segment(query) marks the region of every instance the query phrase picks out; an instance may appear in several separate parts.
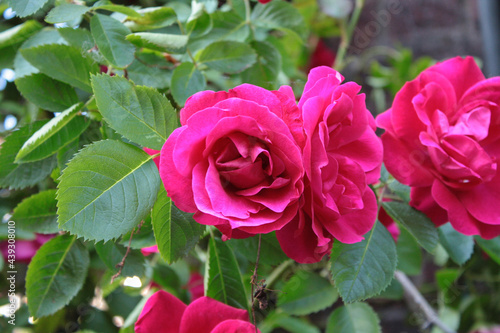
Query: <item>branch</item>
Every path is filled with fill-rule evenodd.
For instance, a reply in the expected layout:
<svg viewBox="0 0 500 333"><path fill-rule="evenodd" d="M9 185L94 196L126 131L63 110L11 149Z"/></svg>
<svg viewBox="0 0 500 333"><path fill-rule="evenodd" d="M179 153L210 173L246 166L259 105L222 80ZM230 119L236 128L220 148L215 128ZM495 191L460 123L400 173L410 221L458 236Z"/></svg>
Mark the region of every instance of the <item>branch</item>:
<svg viewBox="0 0 500 333"><path fill-rule="evenodd" d="M407 276L403 272L399 271L395 271L394 276L401 284L405 292L406 300L410 303L418 308L424 315L428 322L433 324L446 333L456 333L456 332L447 327L440 319L437 314L434 310Z"/></svg>

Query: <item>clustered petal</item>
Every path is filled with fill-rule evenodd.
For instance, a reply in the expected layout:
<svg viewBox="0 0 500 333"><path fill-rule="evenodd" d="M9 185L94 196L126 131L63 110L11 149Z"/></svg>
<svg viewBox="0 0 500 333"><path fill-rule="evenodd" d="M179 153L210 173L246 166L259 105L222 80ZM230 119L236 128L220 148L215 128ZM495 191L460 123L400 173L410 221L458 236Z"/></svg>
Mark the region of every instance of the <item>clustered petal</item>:
<svg viewBox="0 0 500 333"><path fill-rule="evenodd" d="M485 238L489 239L500 235L500 212L496 209L500 192L500 178L497 161L500 156L500 108L500 78L485 79L472 57L463 58L457 57L431 67L424 71L414 80L406 84L396 95L392 108L377 117L377 124L386 131L382 136L385 152L384 161L389 172L402 183L412 187L410 205L426 213L437 226L441 225L449 221L456 230L466 235L480 235Z"/></svg>

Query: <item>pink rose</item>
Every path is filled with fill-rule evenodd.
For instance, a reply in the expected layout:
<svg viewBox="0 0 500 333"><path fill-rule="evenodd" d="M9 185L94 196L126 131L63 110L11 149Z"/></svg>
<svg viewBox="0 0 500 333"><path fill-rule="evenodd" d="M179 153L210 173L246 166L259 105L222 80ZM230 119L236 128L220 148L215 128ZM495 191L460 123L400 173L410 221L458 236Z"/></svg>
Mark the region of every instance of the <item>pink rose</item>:
<svg viewBox="0 0 500 333"><path fill-rule="evenodd" d="M290 257L301 263L317 262L330 251L334 238L346 244L362 241L364 234L371 229L376 219L377 205L375 195L368 185L378 180L382 161L382 145L379 138L375 135L375 125L373 117L366 108L364 94L358 94L362 87L352 82L341 84L344 78L336 71L328 67L317 67L310 72L304 91L298 105L302 113L304 130L306 139L302 146L305 171L305 186L302 204L298 216L276 233L277 237L284 252Z"/></svg>
<svg viewBox="0 0 500 333"><path fill-rule="evenodd" d="M15 256L16 261L23 262L27 264L31 261L31 259L42 245L49 240L55 236L52 234L44 235L46 234L36 234L35 239L31 240L16 240L15 245ZM0 244L0 250L3 256L6 262L8 258L8 241L2 241Z"/></svg>
<svg viewBox="0 0 500 333"><path fill-rule="evenodd" d="M471 56L464 59L458 57L435 65L424 71L414 80L405 84L396 96L392 108L377 117L377 124L387 131L382 136L385 152L384 160L388 170L400 182L412 187L410 205L424 212L438 226L450 221L456 230L466 235L480 235L485 238L489 239L500 235L500 212L498 208L500 195L500 177L497 171L497 161L500 156L500 78L485 79Z"/></svg>
<svg viewBox="0 0 500 333"><path fill-rule="evenodd" d="M158 291L149 298L142 311L135 325L135 332L138 333L210 333L256 333L255 326L248 321L248 314L247 310L237 309L207 297L202 297L197 299L188 306L174 296L164 291Z"/></svg>
<svg viewBox="0 0 500 333"><path fill-rule="evenodd" d="M226 238L251 236L249 234L266 233L280 229L296 215L303 188L303 169L301 152L294 136L300 140L301 129L298 122L299 112L294 100L290 100L285 92L271 92L256 86L245 84L225 92L204 91L191 96L180 113L182 127L176 129L170 136L161 150L160 165L160 175L168 194L179 209L194 213L194 219L201 224L216 226Z"/></svg>

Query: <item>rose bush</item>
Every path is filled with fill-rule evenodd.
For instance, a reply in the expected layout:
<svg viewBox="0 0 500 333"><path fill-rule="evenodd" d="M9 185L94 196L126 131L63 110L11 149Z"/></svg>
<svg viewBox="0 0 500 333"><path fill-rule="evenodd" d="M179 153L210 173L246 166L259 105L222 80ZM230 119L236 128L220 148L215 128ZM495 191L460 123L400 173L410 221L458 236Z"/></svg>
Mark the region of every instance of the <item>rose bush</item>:
<svg viewBox="0 0 500 333"><path fill-rule="evenodd" d="M135 325L135 332L138 333L208 333L256 333L255 326L248 321L248 312L245 310L237 309L207 297L200 297L187 306L181 301L174 296L164 291L158 291L149 298L142 311Z"/></svg>
<svg viewBox="0 0 500 333"><path fill-rule="evenodd" d="M500 156L500 77L485 79L472 57L462 58L458 57L435 65L422 72L416 79L406 84L396 95L392 108L377 117L377 125L386 130L382 137L385 152L384 161L389 172L402 183L412 187L410 205L426 213L437 227L449 221L456 230L466 235L479 235L488 239L500 235L500 212L497 208L500 191L500 179L497 162Z"/></svg>
<svg viewBox="0 0 500 333"><path fill-rule="evenodd" d="M305 169L305 188L299 213L292 221L277 232L278 239L285 253L296 261L304 263L317 262L330 251L334 238L346 244L362 241L364 234L371 229L376 219L377 209L376 197L368 185L376 182L379 177L382 160L382 145L375 133L375 121L366 107L364 94L359 94L361 87L353 81L341 84L344 79L339 73L328 67L318 67L310 71L301 99L298 104L302 116L305 139L301 145L303 152L303 161Z"/></svg>
<svg viewBox="0 0 500 333"><path fill-rule="evenodd" d="M180 114L182 126L172 133L161 150L160 165L160 174L168 194L179 209L194 213L194 219L201 224L214 225L228 238L246 237L251 234L266 233L280 229L296 215L303 188L303 170L301 153L294 136L300 137L300 128L296 126L299 115L297 107L284 91L271 92L256 86L245 84L225 92L203 91L189 98Z"/></svg>

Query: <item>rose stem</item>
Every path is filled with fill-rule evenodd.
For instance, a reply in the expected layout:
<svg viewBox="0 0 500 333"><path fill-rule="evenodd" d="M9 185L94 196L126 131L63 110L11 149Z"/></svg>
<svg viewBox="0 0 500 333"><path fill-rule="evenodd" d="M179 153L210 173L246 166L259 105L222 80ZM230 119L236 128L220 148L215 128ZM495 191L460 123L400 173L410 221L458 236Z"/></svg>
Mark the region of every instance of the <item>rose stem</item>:
<svg viewBox="0 0 500 333"><path fill-rule="evenodd" d="M441 321L436 313L419 291L407 276L403 272L396 270L393 276L400 282L403 287L407 301L414 305L421 310L429 322L435 325L445 333L457 333L450 329Z"/></svg>
<svg viewBox="0 0 500 333"><path fill-rule="evenodd" d="M256 263L255 261L255 266L253 274L251 278L251 309L253 321L253 323L255 327L255 332L258 333L258 331L256 323L254 305L255 298L254 291L254 286L256 282L258 275L257 273L260 256L261 244L262 236L263 235L259 234L258 245Z"/></svg>
<svg viewBox="0 0 500 333"><path fill-rule="evenodd" d="M351 41L354 30L358 22L360 15L365 3L365 0L356 0L355 7L352 14L347 26L345 20L341 22L340 26L341 30L341 41L338 49L337 54L334 65L335 69L342 70L344 66L344 59Z"/></svg>

